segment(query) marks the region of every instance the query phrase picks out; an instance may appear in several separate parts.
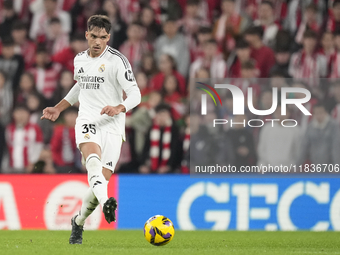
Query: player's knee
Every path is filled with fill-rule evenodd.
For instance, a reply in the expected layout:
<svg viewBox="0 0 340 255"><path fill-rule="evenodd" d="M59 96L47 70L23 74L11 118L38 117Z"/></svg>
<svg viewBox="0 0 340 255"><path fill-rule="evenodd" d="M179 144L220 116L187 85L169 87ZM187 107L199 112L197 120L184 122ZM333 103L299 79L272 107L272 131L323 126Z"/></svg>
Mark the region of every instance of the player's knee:
<svg viewBox="0 0 340 255"><path fill-rule="evenodd" d="M89 172L92 171L101 171L102 167L102 164L100 158L97 154L93 153L88 156L86 160L86 167Z"/></svg>

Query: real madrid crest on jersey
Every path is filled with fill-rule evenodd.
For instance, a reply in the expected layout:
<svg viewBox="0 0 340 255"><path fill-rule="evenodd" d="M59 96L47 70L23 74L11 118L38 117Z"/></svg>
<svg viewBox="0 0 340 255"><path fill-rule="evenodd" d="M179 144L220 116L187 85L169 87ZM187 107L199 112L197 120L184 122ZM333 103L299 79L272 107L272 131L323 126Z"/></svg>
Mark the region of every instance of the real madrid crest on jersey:
<svg viewBox="0 0 340 255"><path fill-rule="evenodd" d="M103 64L99 67L98 71L101 73L105 71L105 64Z"/></svg>

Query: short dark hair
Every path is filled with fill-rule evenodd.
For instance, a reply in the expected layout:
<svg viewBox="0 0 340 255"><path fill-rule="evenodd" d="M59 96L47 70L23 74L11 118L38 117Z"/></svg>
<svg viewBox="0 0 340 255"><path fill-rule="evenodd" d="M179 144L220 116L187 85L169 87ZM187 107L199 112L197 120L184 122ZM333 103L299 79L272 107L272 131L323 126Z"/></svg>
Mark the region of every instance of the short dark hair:
<svg viewBox="0 0 340 255"><path fill-rule="evenodd" d="M198 6L200 1L198 0L187 0L186 2L186 6L193 6L194 5Z"/></svg>
<svg viewBox="0 0 340 255"><path fill-rule="evenodd" d="M286 75L284 71L280 70L276 69L278 70L273 70L270 72L270 76L271 78L275 77L279 77L286 78Z"/></svg>
<svg viewBox="0 0 340 255"><path fill-rule="evenodd" d="M261 4L262 5L269 5L273 10L274 8L274 6L272 2L267 0L266 1L262 1Z"/></svg>
<svg viewBox="0 0 340 255"><path fill-rule="evenodd" d="M155 111L157 113L161 112L162 111L166 111L170 113L171 115L171 106L165 103L160 103L160 104L156 106Z"/></svg>
<svg viewBox="0 0 340 255"><path fill-rule="evenodd" d="M155 14L155 10L149 5L145 5L142 9L142 10L146 9L152 11L153 13L154 14ZM118 6L118 8L119 8L119 7Z"/></svg>
<svg viewBox="0 0 340 255"><path fill-rule="evenodd" d="M107 33L110 33L111 27L111 23L108 17L104 15L94 15L90 17L87 22L87 27L88 31L90 31L94 29L96 27L100 29L102 29L104 28Z"/></svg>
<svg viewBox="0 0 340 255"><path fill-rule="evenodd" d="M303 39L308 39L306 38L313 39L317 40L318 36L317 38L317 33L315 31L311 30L306 30L303 35Z"/></svg>
<svg viewBox="0 0 340 255"><path fill-rule="evenodd" d="M322 38L326 35L329 34L333 36L335 35L332 33L332 31L327 30L323 32L321 36ZM335 33L335 32L334 31L334 33Z"/></svg>
<svg viewBox="0 0 340 255"><path fill-rule="evenodd" d="M135 22L131 22L128 26L128 27L137 26L141 28L143 27L143 24L142 23L138 21L133 21Z"/></svg>
<svg viewBox="0 0 340 255"><path fill-rule="evenodd" d="M29 114L30 112L30 111L26 104L22 103L20 103L16 105L15 106L13 110L13 112L17 110L24 110L28 112Z"/></svg>
<svg viewBox="0 0 340 255"><path fill-rule="evenodd" d="M217 45L218 44L216 40L212 38L213 39L209 39L209 40L205 42L205 45L209 44L213 44Z"/></svg>
<svg viewBox="0 0 340 255"><path fill-rule="evenodd" d="M333 33L333 35L334 37L339 36L340 36L340 29L336 29Z"/></svg>
<svg viewBox="0 0 340 255"><path fill-rule="evenodd" d="M277 53L290 53L290 50L288 46L280 45L278 45L274 47L274 51L275 55Z"/></svg>
<svg viewBox="0 0 340 255"><path fill-rule="evenodd" d="M59 18L58 17L54 17L50 19L49 24L58 23L60 24L61 22Z"/></svg>
<svg viewBox="0 0 340 255"><path fill-rule="evenodd" d="M13 10L13 1L11 0L5 0L3 3L3 8L6 10Z"/></svg>
<svg viewBox="0 0 340 255"><path fill-rule="evenodd" d="M250 48L250 46L248 42L242 38L238 40L237 41L235 47L237 49L243 49Z"/></svg>
<svg viewBox="0 0 340 255"><path fill-rule="evenodd" d="M44 53L48 53L48 51L46 47L46 44L44 43L40 43L39 45L38 43L36 50L36 54Z"/></svg>
<svg viewBox="0 0 340 255"><path fill-rule="evenodd" d="M340 0L334 0L332 8L333 6L333 8L336 7L338 5L340 5Z"/></svg>
<svg viewBox="0 0 340 255"><path fill-rule="evenodd" d="M251 26L253 27L249 27L244 33L246 35L256 35L260 37L262 39L264 32L264 28L263 30L262 26Z"/></svg>
<svg viewBox="0 0 340 255"><path fill-rule="evenodd" d="M174 17L168 17L164 23L164 25L167 23L171 22L172 23L177 23L178 19Z"/></svg>
<svg viewBox="0 0 340 255"><path fill-rule="evenodd" d="M205 26L201 26L198 30L198 34L211 34L212 33L212 29L209 27Z"/></svg>
<svg viewBox="0 0 340 255"><path fill-rule="evenodd" d="M305 10L311 10L316 13L318 12L318 8L316 4L312 3L308 5Z"/></svg>
<svg viewBox="0 0 340 255"><path fill-rule="evenodd" d="M12 37L5 37L2 41L2 46L5 47L10 47L15 45L15 43Z"/></svg>
<svg viewBox="0 0 340 255"><path fill-rule="evenodd" d="M249 60L247 61L243 63L242 62L241 69L247 70L251 70L255 69L255 62L253 60Z"/></svg>
<svg viewBox="0 0 340 255"><path fill-rule="evenodd" d="M20 20L18 20L14 22L11 28L12 32L14 30L27 30L27 24Z"/></svg>

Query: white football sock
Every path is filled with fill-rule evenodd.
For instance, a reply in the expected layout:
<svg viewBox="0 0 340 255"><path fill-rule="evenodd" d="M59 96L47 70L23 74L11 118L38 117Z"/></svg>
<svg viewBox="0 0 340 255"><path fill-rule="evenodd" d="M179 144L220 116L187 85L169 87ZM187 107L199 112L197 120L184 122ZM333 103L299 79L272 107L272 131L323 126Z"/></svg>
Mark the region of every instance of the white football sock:
<svg viewBox="0 0 340 255"><path fill-rule="evenodd" d="M95 209L99 203L97 199L93 193L91 188L89 188L86 192L84 197L83 197L81 209L79 212L79 213L75 220L77 225L79 226L83 226L87 218Z"/></svg>
<svg viewBox="0 0 340 255"><path fill-rule="evenodd" d="M90 187L92 190L95 196L99 202L102 208L104 204L108 199L107 191L108 183L105 178L102 172L102 163L98 155L96 154L91 154L87 157L86 162L86 166L88 173L88 180Z"/></svg>

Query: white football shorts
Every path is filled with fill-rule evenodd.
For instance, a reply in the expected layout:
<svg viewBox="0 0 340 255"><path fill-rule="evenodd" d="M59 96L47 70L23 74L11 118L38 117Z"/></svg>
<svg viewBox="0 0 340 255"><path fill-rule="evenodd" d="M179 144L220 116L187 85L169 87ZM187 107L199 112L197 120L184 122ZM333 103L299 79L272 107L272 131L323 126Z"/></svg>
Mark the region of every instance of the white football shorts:
<svg viewBox="0 0 340 255"><path fill-rule="evenodd" d="M86 120L77 120L75 128L76 143L78 148L81 143L93 142L99 145L101 149L101 159L103 167L107 168L113 172L118 161L121 151L122 141L122 136L118 134L114 134L99 128L94 124Z"/></svg>

